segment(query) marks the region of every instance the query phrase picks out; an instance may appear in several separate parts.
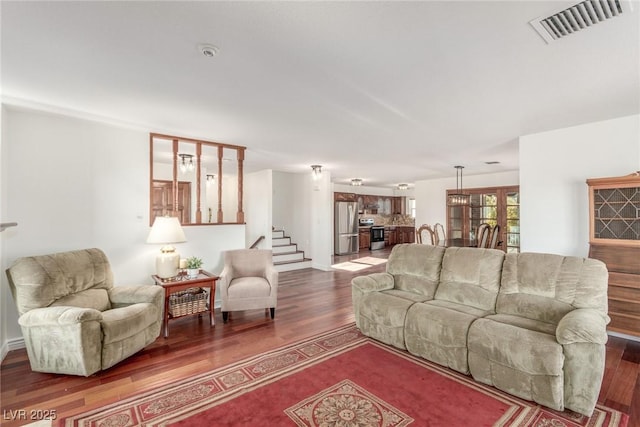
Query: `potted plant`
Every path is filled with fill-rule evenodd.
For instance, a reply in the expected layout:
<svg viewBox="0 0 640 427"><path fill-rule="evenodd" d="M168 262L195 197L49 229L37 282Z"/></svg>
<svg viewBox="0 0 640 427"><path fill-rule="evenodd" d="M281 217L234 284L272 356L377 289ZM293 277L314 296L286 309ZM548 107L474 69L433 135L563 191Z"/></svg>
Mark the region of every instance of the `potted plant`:
<svg viewBox="0 0 640 427"><path fill-rule="evenodd" d="M197 277L199 273L203 263L202 259L194 256L193 256L186 259L186 264L187 274L189 278L193 278Z"/></svg>

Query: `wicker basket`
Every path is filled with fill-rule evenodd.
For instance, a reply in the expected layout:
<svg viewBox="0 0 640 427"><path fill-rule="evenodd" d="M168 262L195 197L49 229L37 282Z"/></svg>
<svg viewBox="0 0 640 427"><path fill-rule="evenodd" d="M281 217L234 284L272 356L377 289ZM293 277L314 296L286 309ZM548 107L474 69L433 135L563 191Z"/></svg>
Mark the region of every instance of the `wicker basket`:
<svg viewBox="0 0 640 427"><path fill-rule="evenodd" d="M171 294L169 298L169 312L172 317L175 317L202 312L207 310L207 300L208 294L204 289L197 287L195 288L189 288L189 289Z"/></svg>

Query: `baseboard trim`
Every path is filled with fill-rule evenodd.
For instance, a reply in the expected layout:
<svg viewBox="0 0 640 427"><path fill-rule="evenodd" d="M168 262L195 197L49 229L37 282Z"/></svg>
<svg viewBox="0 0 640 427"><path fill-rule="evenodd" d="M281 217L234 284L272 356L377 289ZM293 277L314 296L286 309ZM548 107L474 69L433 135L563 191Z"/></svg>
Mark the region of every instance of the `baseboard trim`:
<svg viewBox="0 0 640 427"><path fill-rule="evenodd" d="M616 332L608 331L607 330L607 334L611 336L621 338L632 341L640 342L640 337L634 336L629 335Z"/></svg>
<svg viewBox="0 0 640 427"><path fill-rule="evenodd" d="M4 343L0 349L0 361L4 361L4 360L7 355L9 351L25 348L24 338L17 338L8 340Z"/></svg>

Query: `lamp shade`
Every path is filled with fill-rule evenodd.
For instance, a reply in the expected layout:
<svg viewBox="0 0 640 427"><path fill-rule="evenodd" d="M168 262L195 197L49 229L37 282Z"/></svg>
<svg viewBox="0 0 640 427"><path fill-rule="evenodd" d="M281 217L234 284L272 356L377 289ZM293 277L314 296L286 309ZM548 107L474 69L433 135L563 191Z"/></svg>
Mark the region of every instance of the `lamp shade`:
<svg viewBox="0 0 640 427"><path fill-rule="evenodd" d="M179 243L186 242L186 238L179 221L177 217L159 216L155 218L155 219L147 239L147 243L158 244Z"/></svg>

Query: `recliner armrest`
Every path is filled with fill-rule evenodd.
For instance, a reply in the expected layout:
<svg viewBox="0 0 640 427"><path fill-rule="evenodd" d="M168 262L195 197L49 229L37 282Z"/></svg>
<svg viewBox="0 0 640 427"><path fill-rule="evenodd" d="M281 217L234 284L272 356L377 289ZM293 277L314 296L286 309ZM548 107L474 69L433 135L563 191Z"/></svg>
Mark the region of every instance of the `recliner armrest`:
<svg viewBox="0 0 640 427"><path fill-rule="evenodd" d="M563 345L577 343L583 343L606 344L608 337L606 331L606 326L610 320L608 316L594 309L575 309L564 316L560 321L556 329L556 338L558 342Z"/></svg>
<svg viewBox="0 0 640 427"><path fill-rule="evenodd" d="M109 298L114 308L121 307L128 305L139 303L150 303L162 306L164 294L164 290L160 286L148 285L130 285L126 286L115 286L109 290Z"/></svg>
<svg viewBox="0 0 640 427"><path fill-rule="evenodd" d="M49 326L71 325L91 321L102 321L102 313L97 310L89 308L84 308L65 306L50 306L52 307L39 308L28 311L18 318L18 322L22 327Z"/></svg>
<svg viewBox="0 0 640 427"><path fill-rule="evenodd" d="M387 290L393 289L395 281L393 275L385 272L383 273L374 273L364 276L360 276L353 278L351 282L352 286L364 293Z"/></svg>

